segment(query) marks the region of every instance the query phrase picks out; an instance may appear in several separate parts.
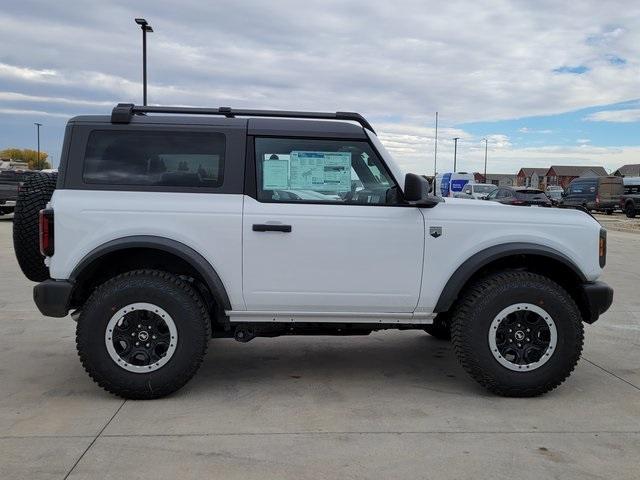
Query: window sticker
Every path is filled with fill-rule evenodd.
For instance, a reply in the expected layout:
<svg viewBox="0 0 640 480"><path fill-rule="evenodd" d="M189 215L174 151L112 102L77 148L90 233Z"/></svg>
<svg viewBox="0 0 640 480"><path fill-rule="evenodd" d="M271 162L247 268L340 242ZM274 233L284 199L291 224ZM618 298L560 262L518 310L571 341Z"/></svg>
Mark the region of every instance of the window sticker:
<svg viewBox="0 0 640 480"><path fill-rule="evenodd" d="M289 155L285 155L265 154L263 165L263 190L288 189L289 187Z"/></svg>
<svg viewBox="0 0 640 480"><path fill-rule="evenodd" d="M289 184L292 189L310 190L335 193L351 191L351 152L294 151L290 155L289 169Z"/></svg>

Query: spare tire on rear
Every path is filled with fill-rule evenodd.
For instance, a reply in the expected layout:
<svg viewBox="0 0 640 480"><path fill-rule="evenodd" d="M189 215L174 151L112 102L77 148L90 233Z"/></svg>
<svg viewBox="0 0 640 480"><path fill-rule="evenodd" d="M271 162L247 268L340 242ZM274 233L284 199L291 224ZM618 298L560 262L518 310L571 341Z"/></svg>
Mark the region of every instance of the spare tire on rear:
<svg viewBox="0 0 640 480"><path fill-rule="evenodd" d="M40 282L49 278L49 271L44 262L44 258L40 252L39 241L39 211L45 208L56 187L57 173L35 173L30 175L21 187L16 202L13 225L13 234L14 250L20 267L25 276L30 280Z"/></svg>

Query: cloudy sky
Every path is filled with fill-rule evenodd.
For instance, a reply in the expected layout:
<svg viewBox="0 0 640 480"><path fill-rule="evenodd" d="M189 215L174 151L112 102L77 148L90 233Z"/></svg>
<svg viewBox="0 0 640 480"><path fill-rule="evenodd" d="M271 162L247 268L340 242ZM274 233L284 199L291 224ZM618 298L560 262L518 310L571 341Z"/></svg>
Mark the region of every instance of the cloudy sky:
<svg viewBox="0 0 640 480"><path fill-rule="evenodd" d="M433 173L434 113L439 111L438 171L450 170L453 162L453 137L458 137L458 170L482 171L484 154L482 138L489 138L489 172L512 173L523 167L575 164L604 165L609 171L625 163L640 163L640 1L510 1L494 0L459 2L326 0L320 1L65 1L0 0L0 147L35 147L34 121L42 123L42 149L48 151L57 165L65 120L77 114L108 113L118 101L141 103L141 35L132 18L146 16L155 31L149 35L149 104L358 111L366 116L377 129L382 140L406 169L420 173Z"/></svg>

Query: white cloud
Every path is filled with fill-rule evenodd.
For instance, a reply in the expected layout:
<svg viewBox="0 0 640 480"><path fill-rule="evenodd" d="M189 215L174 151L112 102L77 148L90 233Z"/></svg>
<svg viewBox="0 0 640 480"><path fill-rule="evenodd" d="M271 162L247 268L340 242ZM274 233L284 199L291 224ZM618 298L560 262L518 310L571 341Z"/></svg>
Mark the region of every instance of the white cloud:
<svg viewBox="0 0 640 480"><path fill-rule="evenodd" d="M16 109L6 108L0 108L0 113L8 115L21 115L38 116L55 117L69 119L71 115L64 113L55 113L39 110Z"/></svg>
<svg viewBox="0 0 640 480"><path fill-rule="evenodd" d="M517 130L521 133L543 134L549 134L553 132L552 130L548 129L531 129L527 127L523 127Z"/></svg>
<svg viewBox="0 0 640 480"><path fill-rule="evenodd" d="M453 123L556 113L593 105L615 103L637 97L637 80L640 76L640 19L640 6L620 3L620 9L594 1L582 2L580 8L555 2L507 3L501 0L486 0L468 15L469 4L399 1L391 9L387 2L355 1L263 2L257 1L204 3L194 0L182 0L179 9L161 2L95 2L80 11L74 2L35 2L28 11L5 11L0 13L5 51L0 69L0 78L18 78L50 90L81 86L89 100L93 91L112 98L131 100L140 98L140 37L132 19L142 8L156 30L149 37L150 102L180 104L233 104L257 107L356 110L376 119L392 115L427 121L437 108ZM553 69L574 63L592 68L584 75L555 75ZM624 69L611 64L605 59L610 53L629 60ZM25 15L38 30L38 36L24 27Z"/></svg>
<svg viewBox="0 0 640 480"><path fill-rule="evenodd" d="M635 109L609 110L604 110L592 113L585 117L585 120L597 122L614 122L621 123L636 122L640 121L640 108Z"/></svg>
<svg viewBox="0 0 640 480"><path fill-rule="evenodd" d="M113 106L114 102L112 101L98 101L77 99L60 97L52 97L33 95L27 95L15 92L4 92L0 91L0 101L17 102L25 102L48 103L46 104L57 103L71 105L77 105L101 107L108 106Z"/></svg>
<svg viewBox="0 0 640 480"><path fill-rule="evenodd" d="M636 163L640 155L640 146L600 147L591 145L587 142L569 146L555 145L522 148L513 146L508 137L500 134L488 135L488 171L495 173L516 173L521 167L533 167L546 168L553 164L568 165L601 165L611 172L623 164ZM425 128L413 130L411 135L403 135L399 133L388 132L386 126L382 126L378 132L381 139L390 152L407 171L423 174L432 174L434 166L434 151L433 130ZM459 171L482 171L484 167L484 142L480 139L460 130L446 131L446 138L439 139L437 167L438 171L451 171L453 166L453 136L460 136L463 140L458 142L457 163ZM394 126L396 131L402 127Z"/></svg>
<svg viewBox="0 0 640 480"><path fill-rule="evenodd" d="M380 1L360 0L215 2L181 0L180 5L164 1L86 0L81 8L72 0L15 2L0 12L3 33L0 69L0 108L5 115L29 116L27 112L59 118L80 113L107 113L116 101L141 101L140 32L131 19L143 12L155 29L149 36L149 103L266 108L358 111L370 118L391 150L408 167L431 172L433 163L433 115L436 110L441 114L438 164L452 164L454 136L460 137L458 159L464 169L480 168L485 152L480 138L449 126L465 122L519 118L565 112L581 108L637 99L640 68L640 6L639 2L587 0L580 2L482 0L478 2ZM509 171L527 161L550 161L559 151L515 149L509 138L497 131L489 137L489 160L502 171ZM606 163L624 154L578 150L568 153L575 162L600 158ZM585 65L590 71L581 75L556 75L552 70L569 65ZM544 134L550 131L525 128L520 133ZM15 139L0 130L0 143ZM634 114L626 114L598 112L600 117ZM625 61L624 65L611 64L614 57Z"/></svg>

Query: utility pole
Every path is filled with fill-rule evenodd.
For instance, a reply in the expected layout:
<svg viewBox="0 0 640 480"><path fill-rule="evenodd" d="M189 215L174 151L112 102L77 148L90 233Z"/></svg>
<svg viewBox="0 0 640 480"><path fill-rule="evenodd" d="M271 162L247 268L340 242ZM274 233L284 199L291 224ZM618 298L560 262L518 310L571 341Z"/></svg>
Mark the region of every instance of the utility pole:
<svg viewBox="0 0 640 480"><path fill-rule="evenodd" d="M460 138L461 137L455 137L454 140L454 160L453 173L457 172L456 171L457 159L457 143Z"/></svg>
<svg viewBox="0 0 640 480"><path fill-rule="evenodd" d="M143 105L146 106L147 104L147 65L146 42L146 32L153 32L153 29L144 18L136 18L135 21L136 24L140 25L142 31L143 47Z"/></svg>
<svg viewBox="0 0 640 480"><path fill-rule="evenodd" d="M434 181L435 183L435 178L437 174L437 153L438 131L438 113L436 110L435 117L435 135L434 156Z"/></svg>
<svg viewBox="0 0 640 480"><path fill-rule="evenodd" d="M485 147L484 166L484 174L485 182L486 184L487 168L487 154L488 144L488 140L486 137L483 139L485 142Z"/></svg>
<svg viewBox="0 0 640 480"><path fill-rule="evenodd" d="M35 165L36 167L40 166L40 128L43 124L35 122L34 125L36 125L37 129L37 160Z"/></svg>

